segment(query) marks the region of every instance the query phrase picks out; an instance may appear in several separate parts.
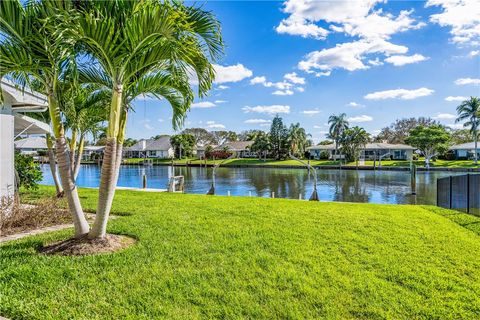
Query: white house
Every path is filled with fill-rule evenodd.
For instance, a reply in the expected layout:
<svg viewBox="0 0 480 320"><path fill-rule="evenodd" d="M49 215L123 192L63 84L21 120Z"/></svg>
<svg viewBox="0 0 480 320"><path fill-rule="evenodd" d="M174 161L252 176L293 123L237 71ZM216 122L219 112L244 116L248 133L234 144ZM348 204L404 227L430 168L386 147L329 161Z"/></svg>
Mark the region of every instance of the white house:
<svg viewBox="0 0 480 320"><path fill-rule="evenodd" d="M174 151L172 146L170 142L170 136L164 136L158 139L142 139L132 146L124 149L124 158L151 158L166 159L174 157Z"/></svg>
<svg viewBox="0 0 480 320"><path fill-rule="evenodd" d="M103 158L103 154L105 147L103 146L85 146L83 150L82 157L82 161L88 161L93 160L91 161L97 160Z"/></svg>
<svg viewBox="0 0 480 320"><path fill-rule="evenodd" d="M16 150L23 154L35 155L40 151L47 150L47 146L45 137L41 136L36 136L32 137L28 137L23 139L17 140L14 142L15 150Z"/></svg>
<svg viewBox="0 0 480 320"><path fill-rule="evenodd" d="M256 157L257 155L256 153L251 151L250 149L254 142L255 141L230 141L232 142L227 142L221 145L216 147L215 150L219 151L226 150L236 153L237 157L242 158L247 158Z"/></svg>
<svg viewBox="0 0 480 320"><path fill-rule="evenodd" d="M42 112L47 110L48 106L46 97L36 92L27 89L23 90L16 88L14 84L1 78L0 83L0 88L2 92L2 99L0 103L0 195L0 199L13 196L14 190L14 141L16 137L25 134L44 134L50 132L49 125L21 114L21 112Z"/></svg>
<svg viewBox="0 0 480 320"><path fill-rule="evenodd" d="M452 146L450 149L454 154L456 160L461 160L474 159L475 149L475 143L473 142L468 142L470 143L465 143ZM480 142L477 143L478 150L477 148L477 158L480 159Z"/></svg>
<svg viewBox="0 0 480 320"><path fill-rule="evenodd" d="M408 145L400 144L376 143L368 143L362 151L361 158L367 160L380 159L404 160L408 160L412 159L414 148ZM306 149L310 152L310 157L314 159L321 159L322 153L326 153L328 159L333 159L335 151L335 144L329 144L327 145L321 145L313 146ZM337 158L343 159L345 156L340 153L341 146L339 146L338 150Z"/></svg>

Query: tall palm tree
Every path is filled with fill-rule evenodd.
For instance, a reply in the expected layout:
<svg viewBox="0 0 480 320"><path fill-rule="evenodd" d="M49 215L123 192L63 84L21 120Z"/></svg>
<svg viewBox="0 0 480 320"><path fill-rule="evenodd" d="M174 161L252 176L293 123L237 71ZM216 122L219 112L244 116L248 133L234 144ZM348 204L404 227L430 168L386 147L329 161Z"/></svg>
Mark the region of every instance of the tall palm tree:
<svg viewBox="0 0 480 320"><path fill-rule="evenodd" d="M74 47L63 41L60 32L55 32L63 18L59 18L59 12L71 9L72 2L66 1L45 0L40 2L36 1L27 1L24 7L21 1L17 0L0 1L0 32L2 40L0 44L0 77L8 75L24 87L32 80L38 81L45 90L44 94L47 96L51 123L55 139L56 152L60 176L62 184L74 222L76 236L81 236L89 232L89 226L82 209L70 164L69 151L64 127L61 116L62 102L62 92L58 81L65 75L65 71L73 60Z"/></svg>
<svg viewBox="0 0 480 320"><path fill-rule="evenodd" d="M82 81L100 84L108 84L112 94L110 104L106 144L103 161L96 218L89 234L90 238L105 237L108 218L113 200L121 160L127 117L133 99L140 94L151 93L155 96L166 98L173 108L173 127L177 128L181 125L193 99L193 93L189 83L189 77L194 71L198 80L198 95L203 97L211 87L214 79L214 71L211 61L217 58L223 49L219 23L211 13L175 2L148 0L141 2L124 0L89 2L75 19L75 24L67 25L68 38L82 47L87 55L93 58L96 64L81 69Z"/></svg>
<svg viewBox="0 0 480 320"><path fill-rule="evenodd" d="M343 132L347 129L349 124L346 118L347 117L345 113L342 113L338 115L331 115L328 120L328 124L330 125L329 130L329 138L333 139L335 144L334 159L335 161L338 153L339 142L342 137Z"/></svg>
<svg viewBox="0 0 480 320"><path fill-rule="evenodd" d="M480 98L471 96L468 100L463 101L457 108L457 112L458 116L456 122L467 120L469 120L464 123L464 127L470 127L470 131L473 136L474 140L474 146L475 150L474 155L474 162L476 166L478 163L478 140L480 124Z"/></svg>

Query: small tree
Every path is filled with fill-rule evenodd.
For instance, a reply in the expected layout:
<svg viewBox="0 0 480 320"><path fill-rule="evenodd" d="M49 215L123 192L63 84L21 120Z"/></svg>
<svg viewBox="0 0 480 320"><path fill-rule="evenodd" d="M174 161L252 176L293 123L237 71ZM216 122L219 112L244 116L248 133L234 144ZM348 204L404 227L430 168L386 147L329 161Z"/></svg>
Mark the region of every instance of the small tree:
<svg viewBox="0 0 480 320"><path fill-rule="evenodd" d="M38 189L38 182L42 180L43 176L39 166L34 160L32 156L22 154L17 152L15 155L15 166L16 184L17 188L22 187L29 189Z"/></svg>
<svg viewBox="0 0 480 320"><path fill-rule="evenodd" d="M170 138L170 142L172 146L174 149L175 157L180 158L186 157L190 157L193 155L193 151L195 144L195 137L189 134L177 134L179 135L174 135Z"/></svg>
<svg viewBox="0 0 480 320"><path fill-rule="evenodd" d="M451 137L448 131L441 125L435 124L428 126L419 126L411 130L408 137L405 140L406 143L412 146L417 148L425 158L425 167L428 169L430 166L430 162L431 158L443 152L447 151Z"/></svg>
<svg viewBox="0 0 480 320"><path fill-rule="evenodd" d="M266 158L271 149L270 141L268 135L264 132L262 131L257 134L253 144L251 145L250 149L252 152L256 152L260 160L263 156L264 160L266 160Z"/></svg>
<svg viewBox="0 0 480 320"><path fill-rule="evenodd" d="M277 115L273 120L270 130L269 139L270 143L271 151L273 155L276 159L280 159L286 156L288 152L288 131L286 127L283 123L282 118Z"/></svg>

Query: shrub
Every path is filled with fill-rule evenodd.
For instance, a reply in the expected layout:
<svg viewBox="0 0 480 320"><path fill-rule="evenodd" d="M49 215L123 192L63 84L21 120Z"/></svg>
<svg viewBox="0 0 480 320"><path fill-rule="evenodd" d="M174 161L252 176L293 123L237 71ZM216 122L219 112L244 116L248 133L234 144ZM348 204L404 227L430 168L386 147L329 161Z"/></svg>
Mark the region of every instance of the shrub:
<svg viewBox="0 0 480 320"><path fill-rule="evenodd" d="M233 153L225 150L215 150L211 152L206 152L205 154L208 159L225 159L229 158L232 154Z"/></svg>
<svg viewBox="0 0 480 320"><path fill-rule="evenodd" d="M35 163L33 157L29 155L25 155L20 153L15 153L15 168L17 175L17 179L18 187L23 187L27 189L36 189L38 186L38 182L42 180L43 176L39 165Z"/></svg>

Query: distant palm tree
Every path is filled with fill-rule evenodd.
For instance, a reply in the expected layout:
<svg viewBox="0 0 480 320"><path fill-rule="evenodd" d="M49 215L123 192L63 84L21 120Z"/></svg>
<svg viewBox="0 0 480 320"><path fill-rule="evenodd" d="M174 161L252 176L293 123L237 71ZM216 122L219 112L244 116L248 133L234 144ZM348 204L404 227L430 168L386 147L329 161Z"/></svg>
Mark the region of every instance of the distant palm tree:
<svg viewBox="0 0 480 320"><path fill-rule="evenodd" d="M307 139L310 135L306 133L305 129L300 126L300 122L295 124L291 124L288 134L288 141L290 145L290 149L293 155L299 156L303 156L307 143Z"/></svg>
<svg viewBox="0 0 480 320"><path fill-rule="evenodd" d="M480 99L477 97L470 97L469 99L462 102L457 108L457 112L458 116L456 122L467 120L469 120L464 123L464 127L470 127L470 131L473 136L474 140L474 146L475 150L474 155L474 162L477 166L478 160L478 151L477 147L480 124Z"/></svg>
<svg viewBox="0 0 480 320"><path fill-rule="evenodd" d="M347 129L349 124L346 118L346 113L342 113L338 115L331 115L328 120L328 124L330 125L329 130L329 138L333 140L334 140L335 146L334 160L336 160L338 150L339 142L342 137L343 132Z"/></svg>

